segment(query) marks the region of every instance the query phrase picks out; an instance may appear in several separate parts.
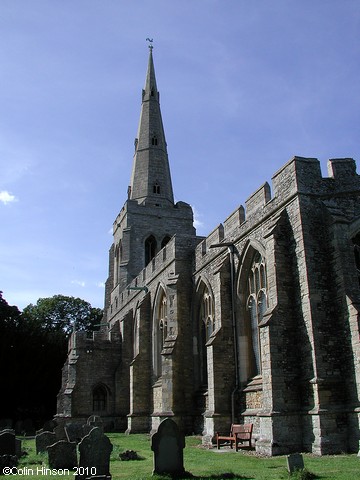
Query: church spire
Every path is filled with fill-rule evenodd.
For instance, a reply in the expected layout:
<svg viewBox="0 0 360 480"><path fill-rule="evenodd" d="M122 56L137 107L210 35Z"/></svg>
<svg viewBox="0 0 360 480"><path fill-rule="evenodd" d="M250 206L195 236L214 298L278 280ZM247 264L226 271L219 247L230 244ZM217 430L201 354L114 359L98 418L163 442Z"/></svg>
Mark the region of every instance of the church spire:
<svg viewBox="0 0 360 480"><path fill-rule="evenodd" d="M145 86L142 92L142 104L139 124L137 136L135 140L135 152L134 156L131 183L129 190L129 198L138 201L138 203L153 204L160 206L164 203L174 203L174 201L167 149L161 114L159 99L159 93L157 89L154 65L152 51L153 47L150 43L149 50L149 55Z"/></svg>

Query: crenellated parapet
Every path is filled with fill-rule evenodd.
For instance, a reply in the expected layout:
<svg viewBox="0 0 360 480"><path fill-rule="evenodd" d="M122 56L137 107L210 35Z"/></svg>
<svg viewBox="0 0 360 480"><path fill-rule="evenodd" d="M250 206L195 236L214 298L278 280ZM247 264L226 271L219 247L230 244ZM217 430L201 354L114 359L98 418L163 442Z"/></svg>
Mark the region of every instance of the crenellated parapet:
<svg viewBox="0 0 360 480"><path fill-rule="evenodd" d="M196 245L199 241L199 237L188 235L175 234L169 241L155 256L124 289L119 285L112 290L111 295L111 300L106 317L110 321L115 318L118 312L124 308L127 304L131 304L140 294L150 288L153 283L156 285L156 281L163 272L170 271L173 277L177 276L181 260L188 261L192 254Z"/></svg>
<svg viewBox="0 0 360 480"><path fill-rule="evenodd" d="M75 352L81 350L86 350L90 348L97 348L101 345L105 343L109 344L113 344L117 347L121 338L120 331L114 328L110 330L106 327L99 331L87 332L81 331L77 331L72 334L69 341L68 347L69 351Z"/></svg>
<svg viewBox="0 0 360 480"><path fill-rule="evenodd" d="M202 262L208 262L216 253L210 249L210 245L224 241L233 241L245 235L251 230L282 208L296 196L306 195L326 200L327 196L335 197L347 193L360 191L360 177L356 172L356 163L352 158L332 159L328 160L328 177L322 177L319 160L315 158L307 158L295 156L274 174L272 178L272 194L270 184L266 182L245 201L245 208L241 205L220 224L199 244L196 250L196 256L197 266L201 266Z"/></svg>

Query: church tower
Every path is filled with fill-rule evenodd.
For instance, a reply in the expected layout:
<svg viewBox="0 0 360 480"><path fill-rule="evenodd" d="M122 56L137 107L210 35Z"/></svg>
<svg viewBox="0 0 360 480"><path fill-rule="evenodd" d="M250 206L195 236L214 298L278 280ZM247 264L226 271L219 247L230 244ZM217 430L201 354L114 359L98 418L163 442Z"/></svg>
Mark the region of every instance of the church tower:
<svg viewBox="0 0 360 480"><path fill-rule="evenodd" d="M193 226L193 213L190 205L183 202L174 203L174 198L165 136L162 119L153 58L152 45L150 45L148 64L144 88L142 92L142 99L141 112L135 146L131 179L127 194L127 199L113 225L114 242L110 250L109 267L109 277L106 285L105 302L105 312L118 299L120 294L126 287L152 260L174 235L195 235L195 230Z"/></svg>

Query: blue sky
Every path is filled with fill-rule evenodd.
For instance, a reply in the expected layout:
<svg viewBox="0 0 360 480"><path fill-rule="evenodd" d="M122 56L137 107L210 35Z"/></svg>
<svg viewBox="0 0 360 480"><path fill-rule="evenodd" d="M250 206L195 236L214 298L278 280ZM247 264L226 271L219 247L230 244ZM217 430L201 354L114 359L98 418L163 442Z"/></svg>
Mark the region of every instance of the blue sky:
<svg viewBox="0 0 360 480"><path fill-rule="evenodd" d="M124 203L131 172L134 139L136 135L148 56L146 37L154 38L154 60L176 199L190 203L195 210L198 235L207 235L253 192L294 155L319 158L325 177L327 159L342 157L360 158L360 2L356 0L123 0L0 0L0 287L7 301L22 308L40 298L60 294L78 296L102 308L113 221Z"/></svg>

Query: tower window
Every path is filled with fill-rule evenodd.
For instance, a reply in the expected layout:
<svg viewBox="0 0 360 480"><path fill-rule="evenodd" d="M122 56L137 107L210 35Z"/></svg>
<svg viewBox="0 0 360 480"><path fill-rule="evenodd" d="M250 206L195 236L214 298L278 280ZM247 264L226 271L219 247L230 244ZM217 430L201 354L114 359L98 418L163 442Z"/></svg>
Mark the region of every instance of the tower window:
<svg viewBox="0 0 360 480"><path fill-rule="evenodd" d="M161 248L162 248L170 241L171 237L168 235L164 237L161 243Z"/></svg>
<svg viewBox="0 0 360 480"><path fill-rule="evenodd" d="M153 193L156 194L160 194L160 185L157 183L155 183L153 187Z"/></svg>
<svg viewBox="0 0 360 480"><path fill-rule="evenodd" d="M156 136L153 136L151 140L151 142L153 146L157 146L158 144L158 140Z"/></svg>
<svg viewBox="0 0 360 480"><path fill-rule="evenodd" d="M157 243L155 238L151 235L146 239L145 244L145 266L155 257L156 253Z"/></svg>

